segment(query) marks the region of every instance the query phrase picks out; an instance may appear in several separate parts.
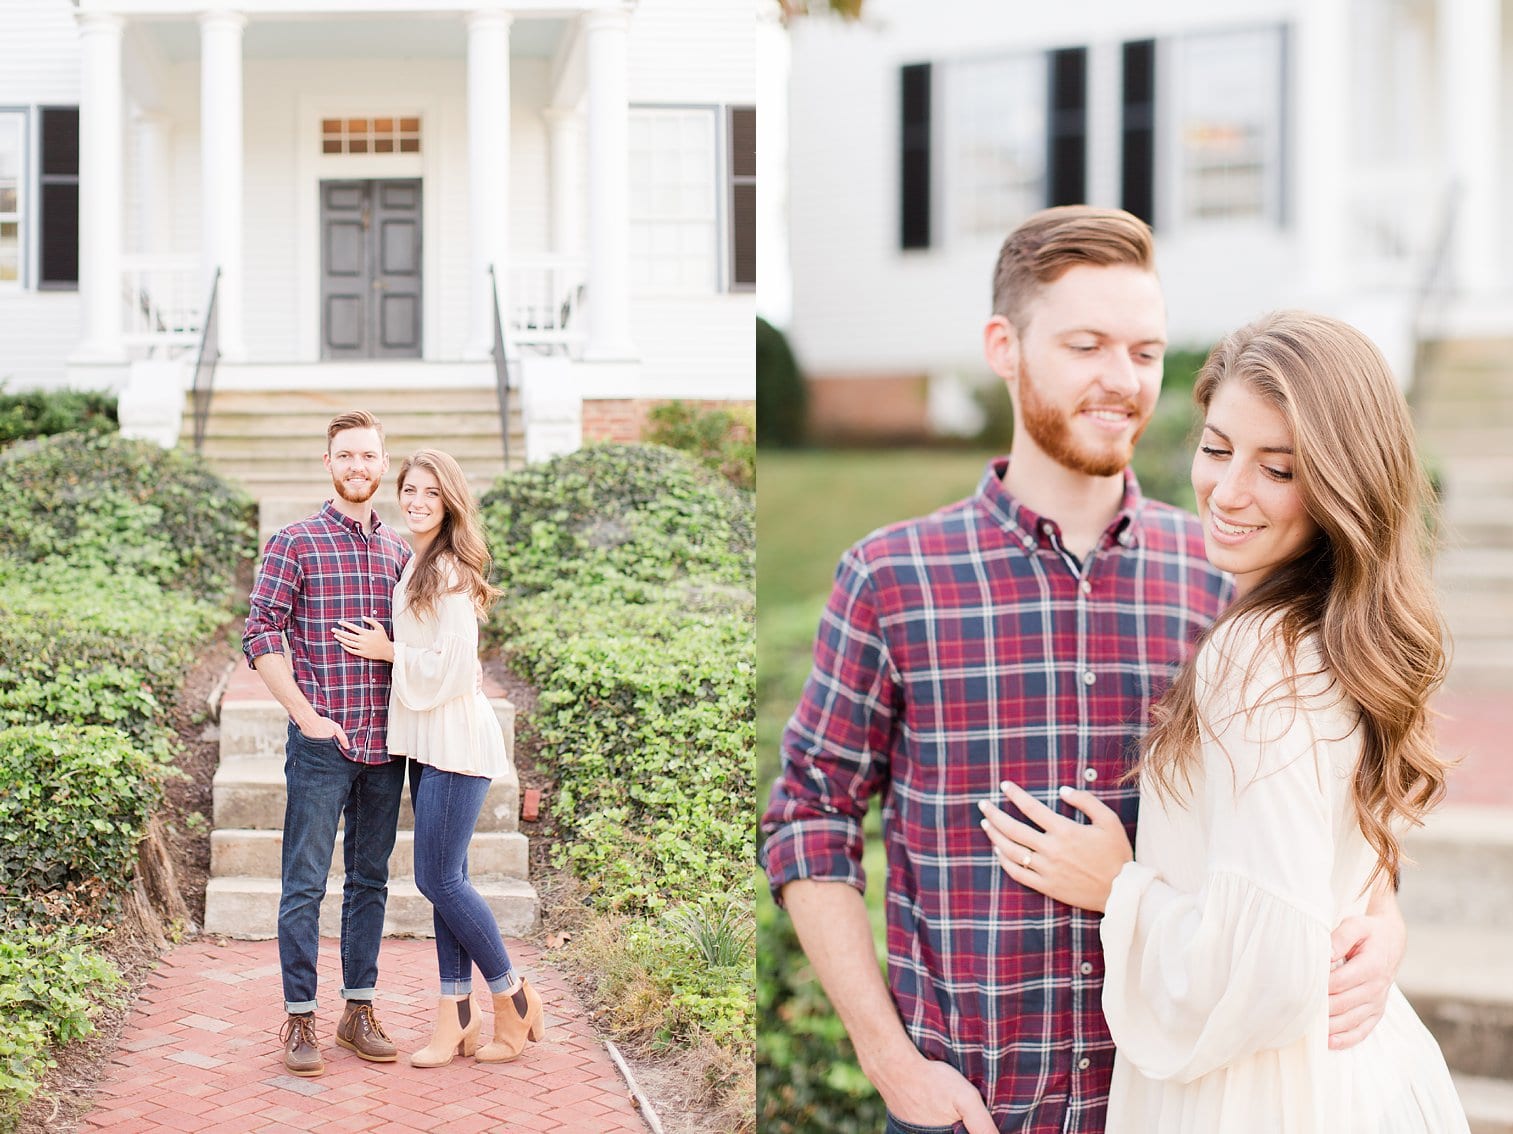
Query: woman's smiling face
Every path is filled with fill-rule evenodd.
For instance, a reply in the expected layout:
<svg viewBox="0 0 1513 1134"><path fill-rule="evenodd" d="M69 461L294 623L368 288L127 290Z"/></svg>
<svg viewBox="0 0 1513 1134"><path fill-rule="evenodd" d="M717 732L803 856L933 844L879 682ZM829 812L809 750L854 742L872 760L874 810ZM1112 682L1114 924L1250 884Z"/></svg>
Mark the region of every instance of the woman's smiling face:
<svg viewBox="0 0 1513 1134"><path fill-rule="evenodd" d="M1222 381L1209 403L1202 438L1191 468L1207 556L1214 565L1234 576L1239 594L1248 593L1272 571L1296 558L1316 539L1320 528L1305 507L1294 479L1294 441L1291 429L1280 411L1239 380Z"/></svg>

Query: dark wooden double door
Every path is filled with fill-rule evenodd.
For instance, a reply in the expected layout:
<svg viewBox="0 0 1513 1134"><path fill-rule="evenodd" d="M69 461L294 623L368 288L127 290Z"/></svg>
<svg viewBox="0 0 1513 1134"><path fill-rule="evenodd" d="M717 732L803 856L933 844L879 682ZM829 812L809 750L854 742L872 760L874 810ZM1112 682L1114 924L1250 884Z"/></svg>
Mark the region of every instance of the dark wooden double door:
<svg viewBox="0 0 1513 1134"><path fill-rule="evenodd" d="M323 359L416 358L422 355L421 180L350 180L321 182L321 326Z"/></svg>

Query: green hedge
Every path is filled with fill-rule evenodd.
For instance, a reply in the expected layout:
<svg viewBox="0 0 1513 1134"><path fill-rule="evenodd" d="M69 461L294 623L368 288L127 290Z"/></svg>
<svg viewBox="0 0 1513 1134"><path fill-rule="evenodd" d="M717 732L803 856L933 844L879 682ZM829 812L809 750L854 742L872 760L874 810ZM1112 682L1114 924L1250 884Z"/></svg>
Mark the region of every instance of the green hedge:
<svg viewBox="0 0 1513 1134"><path fill-rule="evenodd" d="M101 392L68 390L7 393L0 389L0 449L17 440L74 431L93 433L112 433L118 429L116 396Z"/></svg>
<svg viewBox="0 0 1513 1134"><path fill-rule="evenodd" d="M207 597L226 594L241 562L256 553L252 500L214 476L200 460L180 450L164 450L151 443L107 435L70 433L12 446L0 454L0 473L7 486L7 507L0 511L0 552L31 562L63 561L75 566L100 566L116 572L142 576L172 588Z"/></svg>
<svg viewBox="0 0 1513 1134"><path fill-rule="evenodd" d="M702 410L689 403L675 400L655 407L650 411L645 439L649 443L669 447L688 454L708 469L717 472L737 488L750 489L755 487L755 423L751 412L717 408Z"/></svg>

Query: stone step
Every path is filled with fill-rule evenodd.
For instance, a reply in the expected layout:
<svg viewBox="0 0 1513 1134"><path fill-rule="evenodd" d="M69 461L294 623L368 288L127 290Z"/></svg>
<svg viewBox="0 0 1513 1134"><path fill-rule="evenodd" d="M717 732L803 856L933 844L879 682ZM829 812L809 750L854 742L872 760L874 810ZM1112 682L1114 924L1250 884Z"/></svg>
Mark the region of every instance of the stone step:
<svg viewBox="0 0 1513 1134"><path fill-rule="evenodd" d="M1455 1087L1467 1115L1471 1134L1513 1134L1513 1079L1492 1079L1454 1074Z"/></svg>
<svg viewBox="0 0 1513 1134"><path fill-rule="evenodd" d="M207 419L207 445L220 438L308 439L318 447L324 447L326 428L332 413L324 411L302 413L289 411L281 393L268 392L261 410L226 415L213 408ZM423 397L429 402L431 394L428 390L424 395L410 394L410 411L389 415L377 414L385 426L385 436L431 437L443 446L446 438L457 435L499 435L500 424L497 403L480 410L457 410L440 401L434 410L416 409ZM186 413L186 419L192 430L193 415ZM519 411L517 406L512 404L512 413ZM343 402L345 409L354 403Z"/></svg>
<svg viewBox="0 0 1513 1134"><path fill-rule="evenodd" d="M218 829L211 834L211 877L245 877L278 878L281 874L282 830ZM483 881L509 877L524 879L528 877L528 838L517 831L477 831L469 844L469 873L474 880ZM390 878L414 879L414 830L400 829L390 863ZM339 878L342 873L342 835L339 828L332 860L332 875Z"/></svg>
<svg viewBox="0 0 1513 1134"><path fill-rule="evenodd" d="M213 825L215 830L234 829L277 831L282 829L287 795L283 767L282 743L280 739L278 755L223 757L213 780ZM480 832L513 832L519 829L519 785L513 768L492 781L475 829ZM403 830L413 830L413 810L407 789L402 798L399 825Z"/></svg>
<svg viewBox="0 0 1513 1134"><path fill-rule="evenodd" d="M1513 1071L1513 950L1509 930L1418 924L1409 919L1408 953L1398 974L1398 984L1439 1043L1452 1071L1479 1078L1506 1079Z"/></svg>
<svg viewBox="0 0 1513 1134"><path fill-rule="evenodd" d="M1471 547L1450 547L1441 552L1435 563L1435 577L1443 593L1504 594L1513 593L1513 550L1507 549Z"/></svg>
<svg viewBox="0 0 1513 1134"><path fill-rule="evenodd" d="M291 435L280 437L261 437L233 436L207 437L202 453L207 459L220 465L246 464L252 466L282 461L289 463L291 473L331 483L321 459L325 449L322 433L311 438ZM386 446L391 462L386 480L397 475L399 466L404 457L418 449L428 447L439 448L464 464L468 459L493 460L503 452L496 420L494 429L440 436L433 432L406 434L386 433ZM524 436L518 424L512 432L512 440Z"/></svg>
<svg viewBox="0 0 1513 1134"><path fill-rule="evenodd" d="M1449 678L1446 683L1447 688L1458 693L1481 692L1501 693L1505 696L1513 689L1513 640L1466 638L1455 642Z"/></svg>
<svg viewBox="0 0 1513 1134"><path fill-rule="evenodd" d="M227 697L220 707L220 756L222 764L240 758L277 758L280 782L289 717L279 703L266 696L245 697ZM514 757L515 706L504 697L490 697L490 703L504 733L507 753ZM236 679L249 683L261 681L250 669L245 675L241 671L242 666L239 662Z"/></svg>
<svg viewBox="0 0 1513 1134"><path fill-rule="evenodd" d="M1419 926L1458 926L1506 932L1509 951L1513 954L1513 810L1503 807L1456 805L1441 807L1427 818L1424 826L1408 832L1403 839L1403 852L1412 861L1404 866L1398 899L1405 919L1416 933ZM1459 754L1444 752L1448 758Z"/></svg>
<svg viewBox="0 0 1513 1134"><path fill-rule="evenodd" d="M302 413L329 418L352 409L364 409L381 418L388 432L393 432L389 419L413 416L435 409L476 412L497 411L498 400L496 386L472 384L463 386L427 383L422 394L412 385L386 387L258 389L234 389L219 387L213 392L210 416L264 415L273 404L284 414ZM512 400L518 400L518 391L511 390Z"/></svg>
<svg viewBox="0 0 1513 1134"><path fill-rule="evenodd" d="M205 932L252 940L276 938L280 883L276 878L210 878L206 892ZM539 901L531 884L518 878L509 878L477 883L475 887L493 912L503 935L508 938L524 937L535 931L540 924ZM409 879L393 879L389 882L384 931L385 936L428 937L434 935L432 907ZM340 936L341 885L331 884L321 906L320 931L323 936Z"/></svg>

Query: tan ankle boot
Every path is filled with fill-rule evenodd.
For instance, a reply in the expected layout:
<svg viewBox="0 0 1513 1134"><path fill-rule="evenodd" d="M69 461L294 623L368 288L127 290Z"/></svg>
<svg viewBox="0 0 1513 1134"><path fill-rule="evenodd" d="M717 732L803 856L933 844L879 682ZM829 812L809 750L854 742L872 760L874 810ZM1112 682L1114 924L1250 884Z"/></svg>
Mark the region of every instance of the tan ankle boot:
<svg viewBox="0 0 1513 1134"><path fill-rule="evenodd" d="M545 1036L543 1004L540 997L528 983L522 980L520 988L513 994L497 994L493 996L495 1032L491 1041L477 1052L476 1059L480 1062L506 1062L515 1059L523 1049L528 1039L540 1042Z"/></svg>
<svg viewBox="0 0 1513 1134"><path fill-rule="evenodd" d="M436 1028L428 1045L410 1055L409 1062L414 1067L437 1067L450 1063L456 1053L471 1057L477 1049L482 1018L475 1006L471 1006L471 1019L465 1028L460 1022L459 1004L470 999L466 996L443 996L438 1003Z"/></svg>

